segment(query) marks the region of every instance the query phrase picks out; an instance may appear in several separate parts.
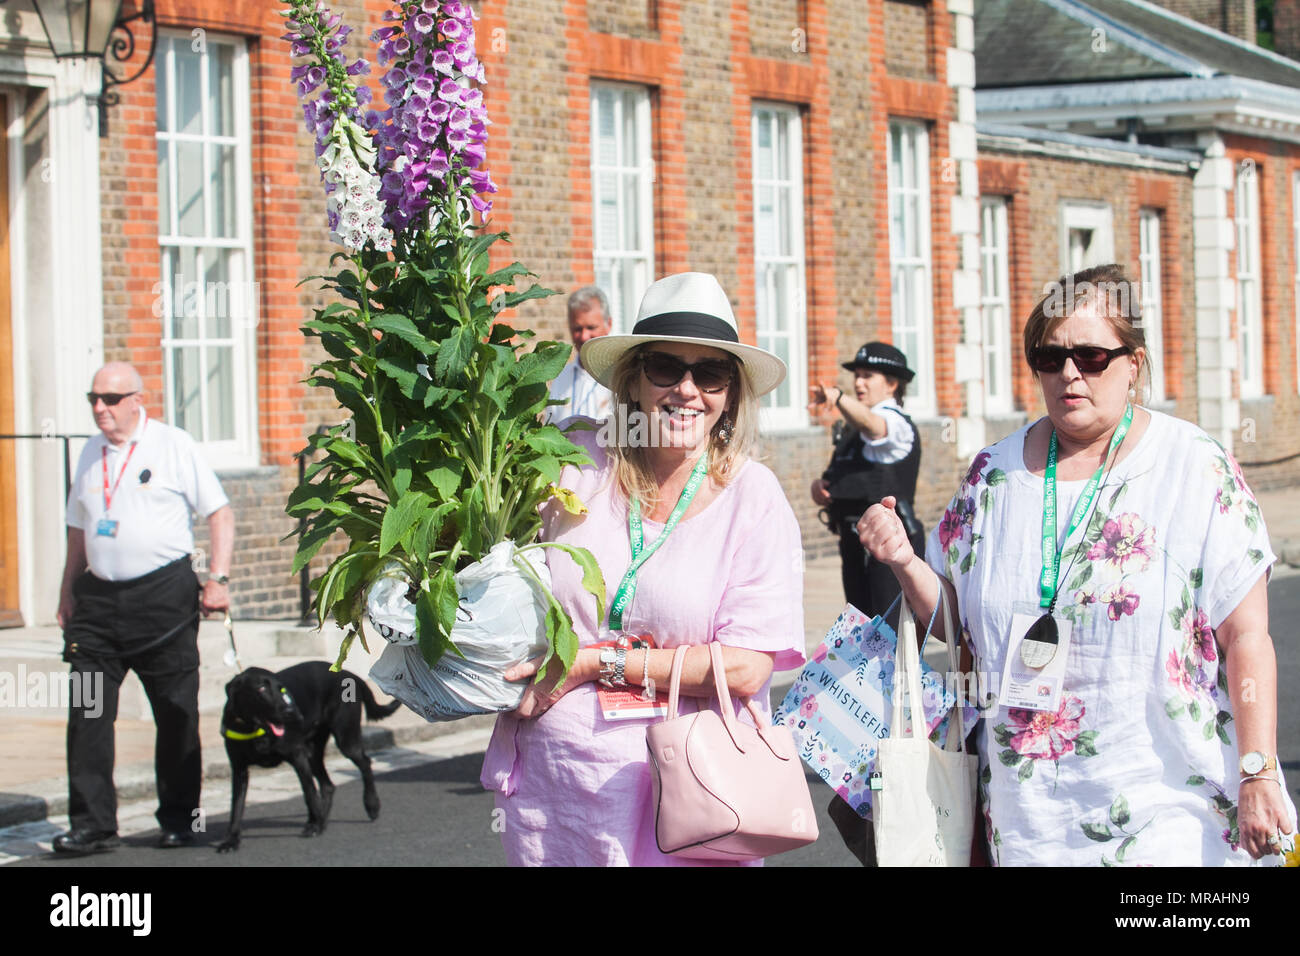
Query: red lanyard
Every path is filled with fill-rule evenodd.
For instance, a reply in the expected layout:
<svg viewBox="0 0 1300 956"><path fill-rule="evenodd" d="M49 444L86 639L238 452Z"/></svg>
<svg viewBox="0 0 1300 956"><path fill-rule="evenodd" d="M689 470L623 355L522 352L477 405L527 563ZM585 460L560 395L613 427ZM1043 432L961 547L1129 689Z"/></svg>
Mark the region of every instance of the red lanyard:
<svg viewBox="0 0 1300 956"><path fill-rule="evenodd" d="M104 509L106 516L111 506L111 501L116 492L129 463L131 457L139 441L132 441L128 452L116 480L110 490L109 486L107 458L107 445L102 450L103 485Z"/></svg>

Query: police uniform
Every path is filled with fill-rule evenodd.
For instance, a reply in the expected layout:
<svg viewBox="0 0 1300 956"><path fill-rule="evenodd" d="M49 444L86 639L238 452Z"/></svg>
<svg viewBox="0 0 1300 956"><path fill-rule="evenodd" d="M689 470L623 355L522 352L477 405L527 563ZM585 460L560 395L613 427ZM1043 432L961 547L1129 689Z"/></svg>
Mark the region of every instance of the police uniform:
<svg viewBox="0 0 1300 956"><path fill-rule="evenodd" d="M198 725L198 632L200 587L190 561L193 549L192 512L205 518L229 503L221 485L192 438L182 430L148 419L142 409L132 438L116 447L101 434L90 439L80 456L67 506L67 525L83 531L88 570L74 583L75 610L64 631L64 657L77 681L97 672L103 673L103 712L93 718L80 708L70 708L67 737L70 798L69 815L73 830L116 831L116 793L113 785L114 729L120 686L128 669L137 672L150 701L157 726L155 757L159 806L156 816L164 831L188 832L199 803L201 772Z"/></svg>

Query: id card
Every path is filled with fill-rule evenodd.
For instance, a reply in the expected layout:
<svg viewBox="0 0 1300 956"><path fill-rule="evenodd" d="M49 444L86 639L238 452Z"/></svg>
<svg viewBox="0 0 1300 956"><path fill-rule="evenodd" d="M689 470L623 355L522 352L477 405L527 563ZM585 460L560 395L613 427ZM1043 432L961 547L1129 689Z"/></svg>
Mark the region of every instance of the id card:
<svg viewBox="0 0 1300 956"><path fill-rule="evenodd" d="M1054 615L1059 642L1049 662L1040 668L1032 668L1025 663L1022 648L1026 634L1044 613L1042 608L1033 603L1017 603L1014 608L998 703L1004 707L1053 712L1059 710L1070 643L1071 623L1068 619Z"/></svg>
<svg viewBox="0 0 1300 956"><path fill-rule="evenodd" d="M603 718L609 721L656 718L664 717L667 713L668 687L657 688L653 699L643 699L641 688L607 688L597 685L598 698ZM654 640L649 634L633 638L623 635L609 640L603 640L592 646L599 647L626 647L630 649L655 648Z"/></svg>
<svg viewBox="0 0 1300 956"><path fill-rule="evenodd" d="M96 529L96 535L106 537L116 537L118 532L119 521L106 518L102 518L97 522Z"/></svg>

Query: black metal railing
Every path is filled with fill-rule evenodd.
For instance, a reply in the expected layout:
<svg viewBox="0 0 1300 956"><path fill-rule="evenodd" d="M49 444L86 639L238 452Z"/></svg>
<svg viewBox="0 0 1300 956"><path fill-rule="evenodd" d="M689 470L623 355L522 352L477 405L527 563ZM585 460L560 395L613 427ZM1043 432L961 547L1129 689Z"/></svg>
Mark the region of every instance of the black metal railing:
<svg viewBox="0 0 1300 956"><path fill-rule="evenodd" d="M64 500L66 501L71 488L71 480L70 441L75 440L84 440L93 437L87 434L72 434L52 433L50 434L0 434L0 440L34 440L46 442L57 441L62 441L64 492Z"/></svg>

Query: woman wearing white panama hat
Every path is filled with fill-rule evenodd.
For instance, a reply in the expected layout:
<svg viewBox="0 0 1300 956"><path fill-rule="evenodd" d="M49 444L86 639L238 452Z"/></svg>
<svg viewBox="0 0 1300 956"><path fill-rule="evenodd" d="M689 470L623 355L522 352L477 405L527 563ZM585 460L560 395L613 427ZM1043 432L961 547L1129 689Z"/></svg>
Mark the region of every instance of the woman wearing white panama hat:
<svg viewBox="0 0 1300 956"><path fill-rule="evenodd" d="M554 503L545 512L544 538L591 549L605 574L610 599L607 619L596 620L575 564L548 548L554 593L572 617L582 646L564 684L531 684L516 712L500 716L484 762L482 783L497 792L497 806L505 811L503 842L512 864L583 865L650 865L698 863L662 854L656 844L651 779L645 744L646 719L608 719L598 692L601 684L649 697L669 682L674 647L690 644L681 681L682 698L712 696L709 641L722 643L728 683L737 696L752 696L765 712L771 673L803 664L801 543L796 519L773 473L751 458L757 435L757 399L785 379L785 364L770 352L740 343L730 301L713 275L686 273L659 279L645 293L632 334L595 338L582 347L582 364L615 395L615 415L638 419L613 445L601 440L609 431L579 430L570 434L594 459L590 467L565 469L559 485L573 490L588 508L585 515L572 515ZM508 671L511 679L532 679L536 661ZM623 635L650 635L653 647L633 646Z"/></svg>

